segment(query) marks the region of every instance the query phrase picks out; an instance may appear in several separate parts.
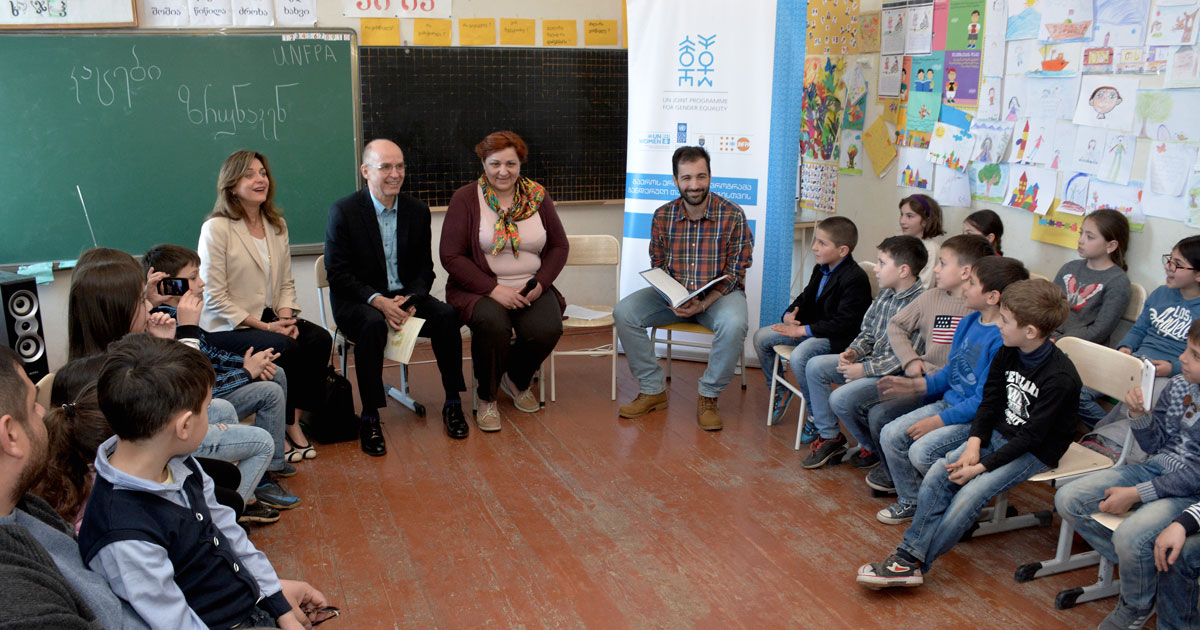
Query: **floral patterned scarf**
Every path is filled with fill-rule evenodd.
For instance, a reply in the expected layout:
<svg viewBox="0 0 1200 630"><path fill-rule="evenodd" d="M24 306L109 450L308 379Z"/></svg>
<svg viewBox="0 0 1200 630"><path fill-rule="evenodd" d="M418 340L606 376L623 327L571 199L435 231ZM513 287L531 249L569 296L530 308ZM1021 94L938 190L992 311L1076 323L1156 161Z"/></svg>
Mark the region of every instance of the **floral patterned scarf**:
<svg viewBox="0 0 1200 630"><path fill-rule="evenodd" d="M497 214L498 218L494 225L494 238L490 253L495 256L511 243L514 258L519 257L520 238L516 223L532 216L537 212L546 195L545 187L526 177L519 178L514 188L514 196L512 206L507 210L501 210L498 196L487 180L486 175L481 175L478 181L488 207Z"/></svg>

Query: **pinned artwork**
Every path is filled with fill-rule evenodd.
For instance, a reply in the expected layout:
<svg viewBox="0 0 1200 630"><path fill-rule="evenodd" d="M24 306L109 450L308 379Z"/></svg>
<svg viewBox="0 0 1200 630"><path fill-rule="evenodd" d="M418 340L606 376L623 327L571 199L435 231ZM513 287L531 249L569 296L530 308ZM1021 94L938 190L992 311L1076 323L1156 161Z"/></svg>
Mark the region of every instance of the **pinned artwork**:
<svg viewBox="0 0 1200 630"><path fill-rule="evenodd" d="M1102 159L1108 131L1099 128L1085 127L1076 127L1075 143L1068 169L1094 175L1099 169Z"/></svg>
<svg viewBox="0 0 1200 630"><path fill-rule="evenodd" d="M1062 197L1062 201L1057 211L1083 216L1087 212L1088 192L1091 180L1090 176L1085 173L1076 173L1068 178L1064 186L1064 191Z"/></svg>
<svg viewBox="0 0 1200 630"><path fill-rule="evenodd" d="M1007 0L1007 22L1006 39L1012 40L1035 39L1038 35L1043 17L1041 11L1042 2L1038 0Z"/></svg>
<svg viewBox="0 0 1200 630"><path fill-rule="evenodd" d="M840 2L820 3L822 10L814 9L812 17L807 20L807 50L810 54L841 55L852 54L856 46L856 30L858 14L858 0L844 0Z"/></svg>
<svg viewBox="0 0 1200 630"><path fill-rule="evenodd" d="M1054 43L1037 46L1038 59L1036 67L1027 74L1031 76L1075 76L1080 74L1082 64L1083 44L1077 42L1073 43Z"/></svg>
<svg viewBox="0 0 1200 630"><path fill-rule="evenodd" d="M863 139L863 132L859 130L843 130L841 136L841 146L838 172L848 175L862 175L862 162L864 158Z"/></svg>
<svg viewBox="0 0 1200 630"><path fill-rule="evenodd" d="M983 201L997 203L1003 203L1006 191L1006 186L1010 169L1009 164L995 163L988 164L980 163L972 163L968 169L969 182L971 187L971 194L972 198Z"/></svg>
<svg viewBox="0 0 1200 630"><path fill-rule="evenodd" d="M945 46L946 50L966 50L983 51L983 40L987 25L986 0L956 0L949 4L948 12L947 31Z"/></svg>
<svg viewBox="0 0 1200 630"><path fill-rule="evenodd" d="M805 59L803 106L804 113L801 130L801 148L804 159L836 164L839 150L838 135L844 105L842 101L844 87L843 80L846 62L844 57L836 56L812 55Z"/></svg>
<svg viewBox="0 0 1200 630"><path fill-rule="evenodd" d="M1028 81L1025 77L1017 76L1007 76L1003 82L1003 105L1000 119L1014 123L1027 117L1028 97Z"/></svg>
<svg viewBox="0 0 1200 630"><path fill-rule="evenodd" d="M901 187L914 188L927 191L932 189L932 183L934 170L933 165L927 161L925 155L926 151L921 149L903 148L899 150L899 162L896 185Z"/></svg>
<svg viewBox="0 0 1200 630"><path fill-rule="evenodd" d="M1106 47L1140 47L1145 43L1147 19L1150 7L1150 0L1095 0L1095 25L1093 31L1093 41L1101 43Z"/></svg>
<svg viewBox="0 0 1200 630"><path fill-rule="evenodd" d="M978 104L979 96L981 52L976 50L967 51L949 51L945 53L944 72L944 104L972 108Z"/></svg>
<svg viewBox="0 0 1200 630"><path fill-rule="evenodd" d="M1200 90L1140 90L1136 93L1135 122L1138 138L1189 143L1200 143L1200 116L1196 115L1195 107L1200 101Z"/></svg>
<svg viewBox="0 0 1200 630"><path fill-rule="evenodd" d="M1045 214L1055 196L1058 175L1056 171L1028 166L1014 166L1010 168L1005 197L1003 205L1032 212L1036 214Z"/></svg>
<svg viewBox="0 0 1200 630"><path fill-rule="evenodd" d="M1061 118L1065 117L1065 113L1073 111L1077 100L1080 82L1080 76L1059 78L1029 78L1025 83L1027 87L1027 102L1029 106L1025 111L1029 117Z"/></svg>
<svg viewBox="0 0 1200 630"><path fill-rule="evenodd" d="M1107 43L1111 35L1105 35L1102 40L1097 40L1085 45L1083 50L1082 69L1083 74L1108 74L1113 72L1116 55L1114 48Z"/></svg>
<svg viewBox="0 0 1200 630"><path fill-rule="evenodd" d="M1067 121L1056 120L1054 124L1054 133L1047 154L1045 165L1054 170L1066 169L1072 160L1078 127Z"/></svg>
<svg viewBox="0 0 1200 630"><path fill-rule="evenodd" d="M861 66L856 65L850 74L846 89L846 106L844 110L842 129L862 131L864 125L866 110L868 89L866 80L863 75Z"/></svg>
<svg viewBox="0 0 1200 630"><path fill-rule="evenodd" d="M862 13L858 16L858 38L856 51L858 54L878 52L880 49L880 34L881 14L878 10L874 12Z"/></svg>
<svg viewBox="0 0 1200 630"><path fill-rule="evenodd" d="M1173 88L1200 87L1200 51L1197 46L1189 45L1172 47L1166 67L1166 74L1164 78L1164 87Z"/></svg>
<svg viewBox="0 0 1200 630"><path fill-rule="evenodd" d="M1142 183L1132 183L1128 185L1122 185L1098 180L1093 177L1089 186L1087 212L1091 213L1099 209L1114 209L1124 214L1129 221L1131 231L1141 233L1144 229L1145 215L1142 210L1141 201Z"/></svg>
<svg viewBox="0 0 1200 630"><path fill-rule="evenodd" d="M1186 218L1185 222L1189 227L1196 228L1200 228L1200 173L1190 173L1184 191Z"/></svg>
<svg viewBox="0 0 1200 630"><path fill-rule="evenodd" d="M1049 147L1053 142L1055 127L1055 120L1047 118L1028 118L1014 126L1009 152L1008 161L1016 163L1045 165L1049 159Z"/></svg>
<svg viewBox="0 0 1200 630"><path fill-rule="evenodd" d="M1045 42L1080 42L1092 40L1093 12L1093 0L1042 0L1042 20L1038 38Z"/></svg>
<svg viewBox="0 0 1200 630"><path fill-rule="evenodd" d="M880 53L884 55L901 55L905 53L907 28L907 0L895 0L882 3L881 20Z"/></svg>
<svg viewBox="0 0 1200 630"><path fill-rule="evenodd" d="M1156 141L1151 144L1146 181L1143 188L1142 203L1143 211L1148 215L1182 222L1188 218L1187 200L1183 195L1189 175L1196 160L1197 149L1195 146Z"/></svg>
<svg viewBox="0 0 1200 630"><path fill-rule="evenodd" d="M1095 176L1104 181L1123 185L1129 182L1133 164L1133 151L1135 147L1135 139L1132 134L1112 131L1107 133L1105 147Z"/></svg>
<svg viewBox="0 0 1200 630"><path fill-rule="evenodd" d="M934 34L933 0L909 0L908 7L908 18L905 48L906 53L912 55L923 55L931 53Z"/></svg>
<svg viewBox="0 0 1200 630"><path fill-rule="evenodd" d="M970 131L975 140L971 153L971 161L981 163L994 163L1002 161L1011 139L1014 123L1006 121L993 121L976 118L971 121Z"/></svg>
<svg viewBox="0 0 1200 630"><path fill-rule="evenodd" d="M1148 49L1141 47L1133 47L1129 48L1120 48L1116 49L1113 71L1118 74L1141 74L1145 72L1147 55Z"/></svg>
<svg viewBox="0 0 1200 630"><path fill-rule="evenodd" d="M980 84L979 95L979 100L977 108L977 117L990 120L1000 120L1003 97L1003 79L999 77L983 77Z"/></svg>
<svg viewBox="0 0 1200 630"><path fill-rule="evenodd" d="M1006 0L987 0L985 12L985 22L992 26L984 31L984 54L981 73L986 76L1003 76L1004 72L1005 40L1005 31L1007 15Z"/></svg>
<svg viewBox="0 0 1200 630"><path fill-rule="evenodd" d="M1082 80L1073 120L1075 124L1128 132L1133 130L1134 116L1134 101L1139 80L1135 78L1129 78L1106 76L1084 76Z"/></svg>
<svg viewBox="0 0 1200 630"><path fill-rule="evenodd" d="M943 206L970 207L971 201L969 176L965 173L937 164L935 168L936 175L932 195L936 201Z"/></svg>
<svg viewBox="0 0 1200 630"><path fill-rule="evenodd" d="M836 212L837 187L838 179L838 166L832 165L806 162L802 164L801 183L801 210L813 211L831 214Z"/></svg>
<svg viewBox="0 0 1200 630"><path fill-rule="evenodd" d="M1159 0L1150 11L1147 33L1146 46L1192 45L1197 43L1197 18L1200 14L1200 5L1193 3L1182 5L1176 5L1172 2L1166 2Z"/></svg>
<svg viewBox="0 0 1200 630"><path fill-rule="evenodd" d="M944 53L938 52L932 54L912 58L911 69L913 78L908 98L908 110L906 120L906 131L930 133L938 119L942 102L941 95L941 88L943 84Z"/></svg>
<svg viewBox="0 0 1200 630"><path fill-rule="evenodd" d="M899 98L907 95L908 84L907 77L907 70L904 63L906 58L902 55L880 56L879 73L878 98L881 100L885 98Z"/></svg>
<svg viewBox="0 0 1200 630"><path fill-rule="evenodd" d="M941 165L960 173L966 170L974 145L974 137L968 130L938 122L933 131L927 156L930 162Z"/></svg>
<svg viewBox="0 0 1200 630"><path fill-rule="evenodd" d="M1070 249L1077 249L1079 236L1082 229L1083 217L1064 211L1061 204L1044 215L1035 217L1031 229L1030 237L1034 240Z"/></svg>
<svg viewBox="0 0 1200 630"><path fill-rule="evenodd" d="M1008 42L1006 49L1006 56L1004 72L1008 75L1031 75L1040 70L1041 53L1040 49L1042 45L1035 40L1020 40Z"/></svg>
<svg viewBox="0 0 1200 630"><path fill-rule="evenodd" d="M863 134L863 148L869 157L876 176L883 176L888 166L896 159L897 151L890 139L890 133L882 116L866 129Z"/></svg>

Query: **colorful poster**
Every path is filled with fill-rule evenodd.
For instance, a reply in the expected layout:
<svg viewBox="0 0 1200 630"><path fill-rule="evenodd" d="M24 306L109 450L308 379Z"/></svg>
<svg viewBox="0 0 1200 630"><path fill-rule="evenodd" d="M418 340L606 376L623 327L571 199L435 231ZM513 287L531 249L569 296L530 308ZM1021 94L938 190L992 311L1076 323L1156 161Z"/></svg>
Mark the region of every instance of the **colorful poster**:
<svg viewBox="0 0 1200 630"><path fill-rule="evenodd" d="M1173 88L1200 87L1200 53L1196 46L1187 45L1183 46L1172 47L1166 67L1166 74L1164 78L1164 87Z"/></svg>
<svg viewBox="0 0 1200 630"><path fill-rule="evenodd" d="M1197 43L1197 18L1200 13L1200 6L1193 4L1178 6L1168 6L1163 2L1156 2L1150 13L1146 44L1152 46L1188 45Z"/></svg>
<svg viewBox="0 0 1200 630"><path fill-rule="evenodd" d="M907 27L905 53L912 55L925 55L932 52L933 30L933 0L910 0L908 7Z"/></svg>
<svg viewBox="0 0 1200 630"><path fill-rule="evenodd" d="M1074 147L1068 169L1094 175L1099 169L1102 158L1107 136L1107 131L1101 128L1077 126Z"/></svg>
<svg viewBox="0 0 1200 630"><path fill-rule="evenodd" d="M1106 138L1105 146L1096 175L1099 179L1109 182L1124 185L1129 182L1133 164L1133 152L1135 148L1135 139L1132 134L1113 131L1108 131Z"/></svg>
<svg viewBox="0 0 1200 630"><path fill-rule="evenodd" d="M933 5L933 19L932 50L947 50L947 28L949 16L949 0L934 0Z"/></svg>
<svg viewBox="0 0 1200 630"><path fill-rule="evenodd" d="M927 191L932 189L932 184L934 168L925 158L926 150L906 147L899 149L899 158L896 185L900 187L914 188Z"/></svg>
<svg viewBox="0 0 1200 630"><path fill-rule="evenodd" d="M1006 39L1011 40L1033 39L1037 37L1042 20L1041 0L1007 0L1007 22Z"/></svg>
<svg viewBox="0 0 1200 630"><path fill-rule="evenodd" d="M1200 228L1200 173L1193 173L1189 175L1187 183L1185 187L1185 199L1186 223L1189 227L1196 228Z"/></svg>
<svg viewBox="0 0 1200 630"><path fill-rule="evenodd" d="M975 139L971 154L971 161L979 163L993 163L1002 162L1013 131L1014 123L1007 121L994 121L977 118L972 120L970 130Z"/></svg>
<svg viewBox="0 0 1200 630"><path fill-rule="evenodd" d="M1093 41L1104 47L1140 47L1145 43L1147 19L1150 7L1150 0L1095 0L1095 21L1093 31Z"/></svg>
<svg viewBox="0 0 1200 630"><path fill-rule="evenodd" d="M979 94L981 52L976 50L962 51L946 51L945 57L944 103L962 107L972 108L978 104Z"/></svg>
<svg viewBox="0 0 1200 630"><path fill-rule="evenodd" d="M1139 80L1135 78L1104 76L1084 76L1082 80L1073 120L1074 124L1099 127L1120 131L1132 131L1134 120L1134 100Z"/></svg>
<svg viewBox="0 0 1200 630"><path fill-rule="evenodd" d="M992 26L984 31L984 53L981 72L984 76L999 77L1004 75L1005 49L1005 31L1007 11L1006 0L987 0L987 5L985 11L985 22Z"/></svg>
<svg viewBox="0 0 1200 630"><path fill-rule="evenodd" d="M905 77L904 61L906 58L902 55L880 56L878 94L879 99L900 97L902 85L906 84Z"/></svg>
<svg viewBox="0 0 1200 630"><path fill-rule="evenodd" d="M937 122L933 131L927 155L927 159L932 163L939 164L960 173L966 170L974 144L975 139L967 129L952 126L942 122Z"/></svg>
<svg viewBox="0 0 1200 630"><path fill-rule="evenodd" d="M1018 122L1014 128L1009 152L1008 161L1016 163L1042 165L1048 162L1049 145L1053 144L1053 137L1055 129L1055 120L1047 118L1027 118L1023 121Z"/></svg>
<svg viewBox="0 0 1200 630"><path fill-rule="evenodd" d="M1003 205L1029 211L1038 214L1045 214L1050 204L1054 199L1057 186L1057 172L1052 170L1023 165L1013 165L1010 169L1006 190L1006 197Z"/></svg>
<svg viewBox="0 0 1200 630"><path fill-rule="evenodd" d="M863 75L862 67L856 64L851 72L846 85L846 105L844 112L842 125L843 129L863 130L866 111L868 88L866 80Z"/></svg>
<svg viewBox="0 0 1200 630"><path fill-rule="evenodd" d="M880 51L880 26L881 14L878 10L877 12L861 13L858 18L858 24L857 45L855 51L856 54L872 53Z"/></svg>
<svg viewBox="0 0 1200 630"><path fill-rule="evenodd" d="M832 214L836 212L836 206L838 179L838 166L834 165L805 162L802 167L801 188L801 210Z"/></svg>
<svg viewBox="0 0 1200 630"><path fill-rule="evenodd" d="M888 167L897 156L897 152L891 140L889 131L883 118L879 118L863 133L863 147L869 157L876 176L882 176Z"/></svg>
<svg viewBox="0 0 1200 630"><path fill-rule="evenodd" d="M854 18L858 15L859 4L858 0L813 0L808 4L810 16L807 22L807 54L826 55L844 55L853 53L852 44L855 22Z"/></svg>
<svg viewBox="0 0 1200 630"><path fill-rule="evenodd" d="M864 157L863 132L859 130L843 129L841 137L841 147L838 172L849 175L862 175L862 162Z"/></svg>
<svg viewBox="0 0 1200 630"><path fill-rule="evenodd" d="M977 118L1000 120L1003 96L1003 77L990 77L986 76L981 79L979 92L980 96L977 108Z"/></svg>
<svg viewBox="0 0 1200 630"><path fill-rule="evenodd" d="M1200 103L1200 90L1138 90L1136 94L1136 104L1134 112L1135 124L1139 138L1189 143L1200 143L1200 117L1194 108Z"/></svg>
<svg viewBox="0 0 1200 630"><path fill-rule="evenodd" d="M1093 0L1042 0L1042 20L1038 38L1044 42L1083 42L1092 40L1093 12Z"/></svg>
<svg viewBox="0 0 1200 630"><path fill-rule="evenodd" d="M1085 215L1091 178L1087 173L1077 173L1068 177L1064 187L1061 204L1057 210L1077 215Z"/></svg>
<svg viewBox="0 0 1200 630"><path fill-rule="evenodd" d="M998 203L1003 203L1010 168L1008 164L994 163L987 164L979 163L972 163L968 170L972 198L983 201Z"/></svg>
<svg viewBox="0 0 1200 630"><path fill-rule="evenodd" d="M1091 213L1099 209L1113 209L1123 213L1130 222L1130 229L1134 232L1140 232L1144 231L1145 214L1143 213L1141 201L1142 185L1138 182L1122 185L1098 180L1093 177L1089 186L1087 212Z"/></svg>
<svg viewBox="0 0 1200 630"><path fill-rule="evenodd" d="M836 164L839 150L838 135L842 114L843 104L841 100L844 88L843 79L846 63L845 58L838 56L812 55L805 59L803 108L804 114L801 132L801 148L804 159Z"/></svg>
<svg viewBox="0 0 1200 630"><path fill-rule="evenodd" d="M912 58L911 69L913 73L913 79L909 94L906 127L907 131L931 132L938 117L941 106L941 87L943 83L944 53L936 52L931 54Z"/></svg>
<svg viewBox="0 0 1200 630"><path fill-rule="evenodd" d="M986 0L956 0L950 3L949 8L945 46L945 50L972 50L981 51L983 47L983 39L987 23L986 19Z"/></svg>
<svg viewBox="0 0 1200 630"><path fill-rule="evenodd" d="M1027 115L1032 117L1063 118L1075 108L1078 96L1080 83L1080 76L1059 78L1035 78L1031 77L1026 81L1027 91L1027 102L1030 106L1025 110Z"/></svg>
<svg viewBox="0 0 1200 630"><path fill-rule="evenodd" d="M1077 249L1079 236L1082 229L1083 217L1064 211L1061 205L1051 210L1044 215L1035 217L1031 229L1030 239L1070 249Z"/></svg>
<svg viewBox="0 0 1200 630"><path fill-rule="evenodd" d="M967 173L958 171L937 163L934 168L936 173L932 195L937 202L943 206L970 207L971 201L969 177Z"/></svg>
<svg viewBox="0 0 1200 630"><path fill-rule="evenodd" d="M1078 42L1071 43L1055 43L1039 45L1037 49L1040 58L1036 69L1028 74L1032 76L1075 76L1081 73L1082 62L1083 44Z"/></svg>
<svg viewBox="0 0 1200 630"><path fill-rule="evenodd" d="M1003 106L1001 112L1001 119L1006 121L1015 122L1027 117L1028 93L1028 80L1022 76L1007 76L1003 82Z"/></svg>
<svg viewBox="0 0 1200 630"><path fill-rule="evenodd" d="M884 55L901 55L905 53L907 28L907 0L893 0L882 3L880 53Z"/></svg>

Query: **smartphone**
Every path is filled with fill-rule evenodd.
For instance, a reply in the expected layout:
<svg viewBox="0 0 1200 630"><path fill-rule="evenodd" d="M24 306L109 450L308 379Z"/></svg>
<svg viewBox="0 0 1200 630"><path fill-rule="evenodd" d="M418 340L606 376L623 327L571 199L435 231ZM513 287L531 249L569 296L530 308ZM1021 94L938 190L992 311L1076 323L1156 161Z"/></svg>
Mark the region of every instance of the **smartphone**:
<svg viewBox="0 0 1200 630"><path fill-rule="evenodd" d="M189 290L189 282L187 278L175 277L168 277L160 281L158 285L159 294L165 296L181 296L186 294Z"/></svg>
<svg viewBox="0 0 1200 630"><path fill-rule="evenodd" d="M316 618L314 621L310 616L311 624L314 627L334 618L339 616L340 612L338 608L331 606L327 606L317 611Z"/></svg>
<svg viewBox="0 0 1200 630"><path fill-rule="evenodd" d="M522 296L526 296L537 286L537 282L536 278L531 278L524 286L519 293Z"/></svg>
<svg viewBox="0 0 1200 630"><path fill-rule="evenodd" d="M417 295L410 295L401 305L400 309L406 311L411 307L415 306L417 299Z"/></svg>

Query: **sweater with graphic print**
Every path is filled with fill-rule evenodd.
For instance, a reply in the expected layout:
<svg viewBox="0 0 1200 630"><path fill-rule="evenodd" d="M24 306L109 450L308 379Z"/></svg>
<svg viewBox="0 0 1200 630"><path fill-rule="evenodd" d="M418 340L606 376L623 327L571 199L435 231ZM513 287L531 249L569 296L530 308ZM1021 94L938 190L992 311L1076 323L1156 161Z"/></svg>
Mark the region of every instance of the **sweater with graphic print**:
<svg viewBox="0 0 1200 630"><path fill-rule="evenodd" d="M1101 272L1088 268L1086 259L1078 259L1064 264L1053 281L1066 293L1071 309L1068 318L1051 336L1055 339L1065 336L1081 338L1102 345L1106 344L1128 305L1131 295L1131 284L1125 271L1115 265Z"/></svg>
<svg viewBox="0 0 1200 630"><path fill-rule="evenodd" d="M945 425L964 424L972 421L982 397L984 383L988 376L991 363L995 354L1003 344L997 325L981 322L981 312L973 312L960 322L954 336L946 366L925 378L927 399L943 398L951 406L939 414Z"/></svg>
<svg viewBox="0 0 1200 630"><path fill-rule="evenodd" d="M1149 456L1148 460L1160 464L1164 472L1159 476L1136 486L1142 503L1168 497L1184 497L1200 495L1200 422L1200 386L1188 382L1182 374L1172 378L1160 396L1152 412L1131 420L1130 426L1135 440Z"/></svg>
<svg viewBox="0 0 1200 630"><path fill-rule="evenodd" d="M887 336L890 344L903 369L916 359L922 359L927 374L946 365L952 342L960 320L972 312L966 307L962 296L953 296L943 289L928 289L894 315L887 323ZM912 341L913 333L919 333L916 342Z"/></svg>
<svg viewBox="0 0 1200 630"><path fill-rule="evenodd" d="M1073 438L1078 401L1082 386L1081 380L1073 364L1062 351L1047 340L1040 348L1023 356L1019 348L1003 346L993 358L980 405L972 423L970 436L979 438L984 446L990 443L992 432L996 431L1007 440L1006 444L981 460L986 470L994 470L1027 453L1031 453L1047 466L1054 467L1066 451ZM1039 361L1028 359L1041 354L1046 355Z"/></svg>
<svg viewBox="0 0 1200 630"><path fill-rule="evenodd" d="M1157 288L1148 296L1143 309L1134 325L1117 346L1129 348L1133 353L1150 359L1170 362L1172 366L1171 376L1180 374L1181 368L1178 357L1185 350L1188 330L1194 318L1200 315L1200 297L1186 300L1179 290L1169 288L1164 285Z"/></svg>

